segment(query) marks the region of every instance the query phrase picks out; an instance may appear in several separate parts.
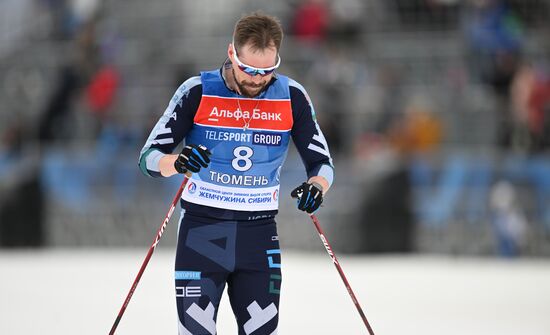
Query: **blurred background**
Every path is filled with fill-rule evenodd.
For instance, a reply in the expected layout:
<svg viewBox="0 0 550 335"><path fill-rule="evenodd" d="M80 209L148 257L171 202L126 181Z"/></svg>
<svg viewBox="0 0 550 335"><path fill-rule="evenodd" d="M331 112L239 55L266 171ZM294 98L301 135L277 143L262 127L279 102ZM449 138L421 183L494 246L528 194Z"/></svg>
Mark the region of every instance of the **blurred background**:
<svg viewBox="0 0 550 335"><path fill-rule="evenodd" d="M243 13L259 9L281 18L286 34L281 53L283 61L280 71L303 83L314 101L319 121L329 142L336 169L335 183L319 215L336 250L346 253L409 252L510 257L550 256L550 0L340 0L234 1L132 0L3 0L0 5L0 247L148 246L181 180L159 180L142 177L137 166L139 150L179 84L200 71L217 68L223 63L234 23ZM281 209L278 221L283 247L317 251L319 243L306 219L295 210L291 197L281 197ZM284 195L305 178L301 161L292 147L282 177ZM170 233L164 245L172 245L176 234Z"/></svg>
<svg viewBox="0 0 550 335"><path fill-rule="evenodd" d="M514 334L550 335L550 87L550 0L201 0L1 0L0 9L0 334L95 334L107 332L182 179L151 179L140 174L137 157L152 127L163 112L177 87L190 76L222 66L235 21L244 13L260 9L281 19L286 33L281 52L281 72L303 83L311 96L334 159L337 175L318 217L375 331L385 334ZM310 334L365 334L365 329L307 216L297 211L289 191L306 178L300 158L292 146L283 171L278 224L286 271L281 304L281 333L294 334L306 324ZM176 332L172 279L177 211L121 323L120 334ZM217 322L224 335L236 328L226 301Z"/></svg>

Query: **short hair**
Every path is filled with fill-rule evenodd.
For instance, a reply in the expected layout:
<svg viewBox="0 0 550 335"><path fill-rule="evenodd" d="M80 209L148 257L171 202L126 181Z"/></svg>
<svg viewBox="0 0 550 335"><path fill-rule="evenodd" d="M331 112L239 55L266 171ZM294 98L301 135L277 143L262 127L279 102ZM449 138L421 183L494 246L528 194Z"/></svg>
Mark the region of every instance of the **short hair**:
<svg viewBox="0 0 550 335"><path fill-rule="evenodd" d="M235 49L237 50L244 46L245 44L250 43L253 50L263 50L275 46L277 51L279 52L283 37L283 30L280 21L276 17L265 14L261 11L257 11L243 16L236 22L233 34L233 41Z"/></svg>

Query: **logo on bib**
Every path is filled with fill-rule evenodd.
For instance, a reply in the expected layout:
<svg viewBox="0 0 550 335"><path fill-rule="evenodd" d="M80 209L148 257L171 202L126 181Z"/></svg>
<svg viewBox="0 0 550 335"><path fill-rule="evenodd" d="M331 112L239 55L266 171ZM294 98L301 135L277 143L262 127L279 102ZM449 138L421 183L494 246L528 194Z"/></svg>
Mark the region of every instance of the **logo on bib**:
<svg viewBox="0 0 550 335"><path fill-rule="evenodd" d="M268 132L253 132L252 137L252 143L256 145L273 146L281 146L282 142L282 135L280 134Z"/></svg>
<svg viewBox="0 0 550 335"><path fill-rule="evenodd" d="M188 190L190 194L194 194L196 192L197 188L196 184L194 182L190 182L188 188Z"/></svg>

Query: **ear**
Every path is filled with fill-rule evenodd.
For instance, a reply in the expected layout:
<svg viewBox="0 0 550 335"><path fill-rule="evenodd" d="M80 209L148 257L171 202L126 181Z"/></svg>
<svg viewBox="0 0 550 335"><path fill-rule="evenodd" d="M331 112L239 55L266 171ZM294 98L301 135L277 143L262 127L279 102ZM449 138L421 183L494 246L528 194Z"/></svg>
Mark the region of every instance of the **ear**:
<svg viewBox="0 0 550 335"><path fill-rule="evenodd" d="M233 61L234 63L233 54L233 50L232 43L229 43L228 47L228 51L227 52L228 56L232 63Z"/></svg>

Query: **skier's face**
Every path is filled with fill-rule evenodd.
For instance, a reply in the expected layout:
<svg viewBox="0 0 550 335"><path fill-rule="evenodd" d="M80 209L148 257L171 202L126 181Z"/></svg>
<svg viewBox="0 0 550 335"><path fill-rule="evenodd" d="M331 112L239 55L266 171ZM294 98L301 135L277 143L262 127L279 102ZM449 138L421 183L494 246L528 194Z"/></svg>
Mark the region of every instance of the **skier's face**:
<svg viewBox="0 0 550 335"><path fill-rule="evenodd" d="M277 50L275 46L260 50L255 50L250 44L246 44L237 51L231 43L227 51L232 63L232 71L237 85L242 95L249 97L254 97L258 95L272 79L274 71L280 62Z"/></svg>

